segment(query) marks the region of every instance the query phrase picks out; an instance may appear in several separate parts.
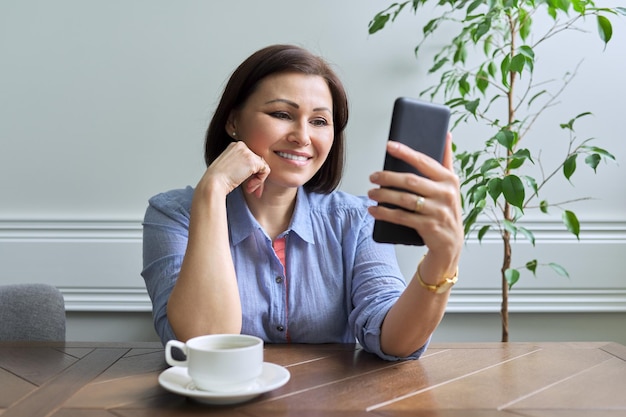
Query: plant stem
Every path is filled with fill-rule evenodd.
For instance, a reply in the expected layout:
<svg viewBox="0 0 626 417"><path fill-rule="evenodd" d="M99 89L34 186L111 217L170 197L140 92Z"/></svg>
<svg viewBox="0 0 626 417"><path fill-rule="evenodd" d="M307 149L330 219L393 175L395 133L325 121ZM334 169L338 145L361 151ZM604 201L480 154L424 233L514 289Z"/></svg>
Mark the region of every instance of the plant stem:
<svg viewBox="0 0 626 417"><path fill-rule="evenodd" d="M501 310L502 332L502 342L508 342L509 338L509 322L508 305L509 285L506 276L506 271L511 267L512 249L510 240L511 236L509 231L505 229L502 234L504 255L501 272L502 284L502 297ZM515 121L516 108L514 102L514 93L516 77L516 73L512 70L509 74L509 86L507 94L508 106L508 128L510 129ZM510 36L510 57L513 58L516 52L516 45L515 41L517 34L517 27L518 23L510 13L508 17ZM512 220L511 207L509 202L505 201L503 212L503 218L508 221ZM507 150L507 156L510 157L513 153L513 147ZM509 175L510 171L508 164L505 170L505 176Z"/></svg>
<svg viewBox="0 0 626 417"><path fill-rule="evenodd" d="M509 342L509 325L508 302L508 297L509 287L505 272L510 267L512 250L510 240L510 232L506 230L502 233L504 251L503 262L501 271L502 281L502 297L501 310L502 332L501 342ZM508 203L506 203L505 212L505 217L507 213L510 217L510 207Z"/></svg>

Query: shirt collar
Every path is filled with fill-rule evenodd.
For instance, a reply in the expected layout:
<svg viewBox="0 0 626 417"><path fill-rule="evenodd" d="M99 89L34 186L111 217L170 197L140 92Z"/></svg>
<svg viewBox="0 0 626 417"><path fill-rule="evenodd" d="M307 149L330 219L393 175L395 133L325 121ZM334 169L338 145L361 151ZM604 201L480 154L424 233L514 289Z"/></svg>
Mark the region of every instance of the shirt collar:
<svg viewBox="0 0 626 417"><path fill-rule="evenodd" d="M245 201L241 187L238 187L229 194L226 199L227 209L227 215L229 219L229 227L232 245L236 245L249 236L255 231L261 229L260 225L252 215ZM314 242L312 222L310 214L310 207L309 194L300 186L297 193L295 209L287 233L292 232L296 233L305 242L313 244Z"/></svg>

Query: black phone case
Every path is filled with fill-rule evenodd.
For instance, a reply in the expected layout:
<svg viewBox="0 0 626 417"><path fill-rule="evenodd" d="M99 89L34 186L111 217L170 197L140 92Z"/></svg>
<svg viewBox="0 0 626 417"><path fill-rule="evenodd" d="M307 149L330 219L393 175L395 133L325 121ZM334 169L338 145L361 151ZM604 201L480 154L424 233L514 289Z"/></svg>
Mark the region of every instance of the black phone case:
<svg viewBox="0 0 626 417"><path fill-rule="evenodd" d="M389 139L403 143L412 148L442 162L445 146L445 140L449 127L450 109L446 106L404 97L395 99L392 116ZM376 220L374 226L373 239L378 242L421 246L425 244L422 238L414 229L392 223ZM422 176L420 172L410 165L386 153L384 164L384 170L413 173ZM381 204L388 207L399 208L395 205Z"/></svg>

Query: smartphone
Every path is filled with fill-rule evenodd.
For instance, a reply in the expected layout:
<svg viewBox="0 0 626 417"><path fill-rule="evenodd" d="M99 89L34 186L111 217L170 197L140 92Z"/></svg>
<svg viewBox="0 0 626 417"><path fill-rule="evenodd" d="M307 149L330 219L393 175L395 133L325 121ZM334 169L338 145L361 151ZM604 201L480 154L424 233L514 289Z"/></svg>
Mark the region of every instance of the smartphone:
<svg viewBox="0 0 626 417"><path fill-rule="evenodd" d="M450 110L447 106L400 96L394 103L388 140L398 141L441 162L444 154L446 136L449 128ZM424 245L423 239L414 229L388 222L376 220L373 231L373 239L378 242L420 246ZM417 175L424 176L412 166L386 153L383 170L413 173ZM380 204L384 206L400 209L404 208L387 204Z"/></svg>

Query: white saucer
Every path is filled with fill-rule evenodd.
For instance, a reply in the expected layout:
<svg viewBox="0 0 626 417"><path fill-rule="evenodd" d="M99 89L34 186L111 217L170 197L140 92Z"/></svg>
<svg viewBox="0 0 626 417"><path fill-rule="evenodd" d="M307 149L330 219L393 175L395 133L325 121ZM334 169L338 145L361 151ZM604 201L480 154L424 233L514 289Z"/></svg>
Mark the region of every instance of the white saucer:
<svg viewBox="0 0 626 417"><path fill-rule="evenodd" d="M187 372L187 368L175 366L167 369L160 374L158 378L159 384L164 388L174 393L190 397L197 401L209 404L234 404L247 401L259 395L283 386L290 378L290 373L286 368L272 363L264 362L262 373L253 385L245 390L231 393L220 393L201 390L197 389L189 376Z"/></svg>

